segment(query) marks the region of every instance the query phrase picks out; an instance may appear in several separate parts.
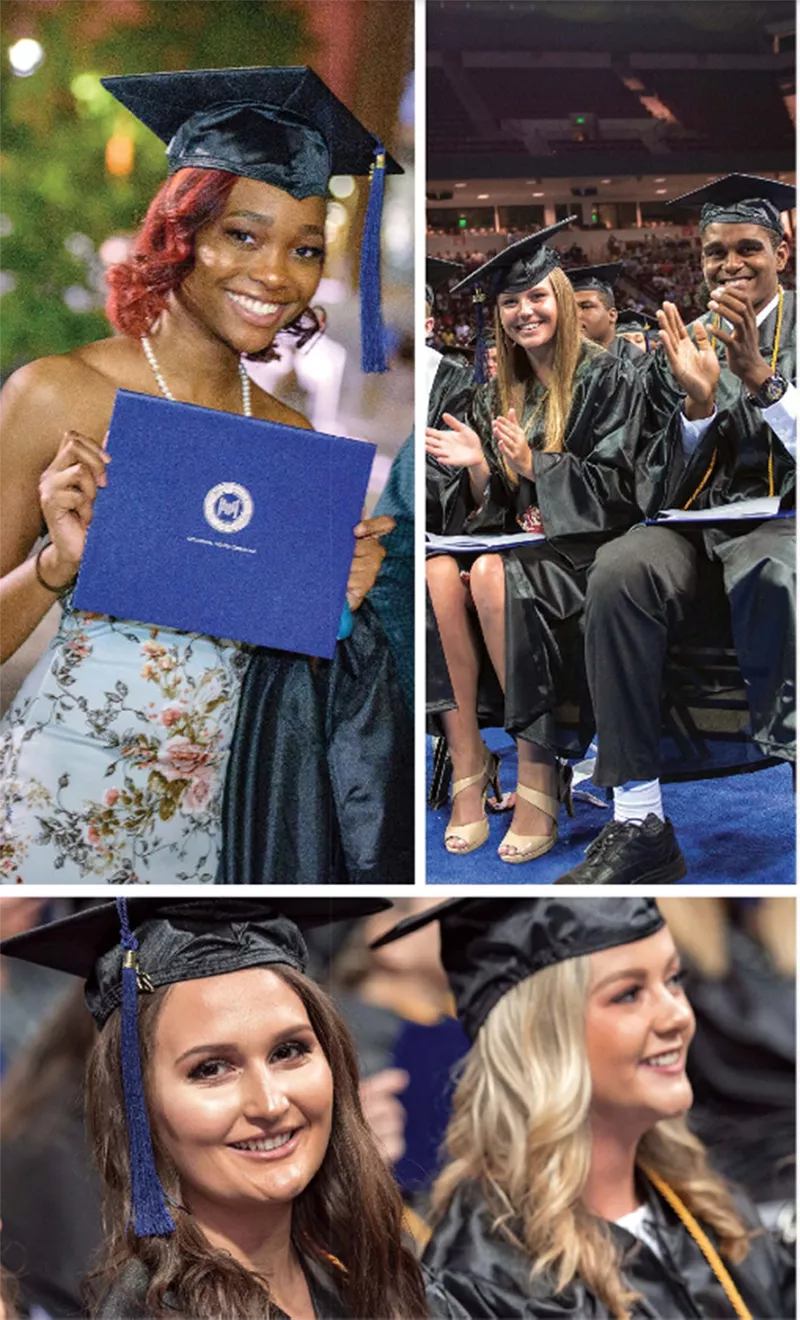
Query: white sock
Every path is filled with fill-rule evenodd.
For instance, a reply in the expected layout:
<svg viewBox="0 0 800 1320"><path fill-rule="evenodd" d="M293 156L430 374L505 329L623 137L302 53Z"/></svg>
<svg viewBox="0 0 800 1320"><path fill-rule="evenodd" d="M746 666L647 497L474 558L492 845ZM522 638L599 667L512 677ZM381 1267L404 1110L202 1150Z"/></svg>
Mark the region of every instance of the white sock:
<svg viewBox="0 0 800 1320"><path fill-rule="evenodd" d="M661 820L665 820L662 800L660 779L644 782L630 781L623 786L614 788L614 821L643 823L648 814L654 814Z"/></svg>

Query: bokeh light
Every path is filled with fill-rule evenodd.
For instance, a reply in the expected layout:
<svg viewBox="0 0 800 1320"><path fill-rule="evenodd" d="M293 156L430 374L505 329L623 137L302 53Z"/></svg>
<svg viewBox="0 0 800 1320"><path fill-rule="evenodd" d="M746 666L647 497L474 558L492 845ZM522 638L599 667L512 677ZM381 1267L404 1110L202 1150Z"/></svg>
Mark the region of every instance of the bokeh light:
<svg viewBox="0 0 800 1320"><path fill-rule="evenodd" d="M34 74L41 65L44 59L44 50L40 43L34 39L25 37L20 39L9 48L8 55L12 70L17 76L26 77Z"/></svg>

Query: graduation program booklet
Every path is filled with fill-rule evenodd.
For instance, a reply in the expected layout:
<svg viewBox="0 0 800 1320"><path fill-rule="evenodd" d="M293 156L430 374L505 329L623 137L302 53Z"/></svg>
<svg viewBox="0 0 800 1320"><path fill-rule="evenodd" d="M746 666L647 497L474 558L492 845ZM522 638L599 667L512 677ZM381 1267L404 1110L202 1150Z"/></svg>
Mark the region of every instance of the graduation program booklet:
<svg viewBox="0 0 800 1320"><path fill-rule="evenodd" d="M778 516L793 516L794 511L789 515L780 513L780 497L762 496L702 509L666 509L658 511L655 518L646 520L651 524L679 522L715 523L748 519L770 519Z"/></svg>
<svg viewBox="0 0 800 1320"><path fill-rule="evenodd" d="M116 395L108 436L108 486L99 489L74 597L75 607L130 620L327 658L334 652L354 548L353 528L360 519L375 450L372 444L121 390Z"/></svg>
<svg viewBox="0 0 800 1320"><path fill-rule="evenodd" d="M446 553L450 554L469 553L479 554L485 552L498 551L526 545L545 539L543 533L520 532L505 534L446 535L427 533L425 540L426 556Z"/></svg>

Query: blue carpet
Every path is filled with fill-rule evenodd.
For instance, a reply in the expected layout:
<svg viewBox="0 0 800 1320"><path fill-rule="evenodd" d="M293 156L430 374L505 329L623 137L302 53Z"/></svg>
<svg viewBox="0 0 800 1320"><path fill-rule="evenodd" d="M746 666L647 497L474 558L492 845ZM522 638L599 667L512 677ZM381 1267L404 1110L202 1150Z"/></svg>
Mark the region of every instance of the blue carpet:
<svg viewBox="0 0 800 1320"><path fill-rule="evenodd" d="M687 863L686 883L744 884L748 883L791 884L795 882L795 802L789 765L782 765L749 774L663 786L665 812L672 820ZM583 859L584 850L610 817L610 808L602 809L577 799L575 819L570 819L562 808L558 842L551 852L531 863L514 866L502 863L495 852L511 822L511 813L489 813L490 839L482 848L464 858L447 854L442 841L450 810L427 811L427 884L524 884L552 882ZM513 790L516 779L516 747L503 729L483 731L487 745L500 754L503 791ZM428 739L428 776L431 772L431 743Z"/></svg>

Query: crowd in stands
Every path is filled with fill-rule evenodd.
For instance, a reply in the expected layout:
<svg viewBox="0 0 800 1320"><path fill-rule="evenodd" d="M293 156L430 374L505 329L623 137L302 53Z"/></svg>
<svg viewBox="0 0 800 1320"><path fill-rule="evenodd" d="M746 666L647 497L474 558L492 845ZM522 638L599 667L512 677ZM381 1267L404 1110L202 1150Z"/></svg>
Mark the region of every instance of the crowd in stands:
<svg viewBox="0 0 800 1320"><path fill-rule="evenodd" d="M561 251L563 268L623 260L625 264L617 291L616 302L619 310L632 309L653 312L665 300L676 302L686 323L705 312L706 292L699 275L699 238L664 236L649 230L641 239L621 241L611 232L605 246L589 255L577 241ZM474 316L471 293L467 291L454 295L444 288L437 292L433 346L440 351L466 347L474 340ZM456 251L437 252L436 256L465 264L465 273L477 268L506 244L499 242L496 250L468 252ZM794 251L780 281L785 288L796 288Z"/></svg>

